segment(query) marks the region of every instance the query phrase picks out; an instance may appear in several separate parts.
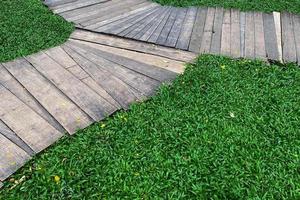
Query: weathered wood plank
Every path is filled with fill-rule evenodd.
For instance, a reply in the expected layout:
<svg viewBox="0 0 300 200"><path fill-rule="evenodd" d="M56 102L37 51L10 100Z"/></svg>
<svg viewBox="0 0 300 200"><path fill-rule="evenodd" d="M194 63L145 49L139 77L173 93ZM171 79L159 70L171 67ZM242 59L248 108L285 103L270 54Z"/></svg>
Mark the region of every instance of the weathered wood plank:
<svg viewBox="0 0 300 200"><path fill-rule="evenodd" d="M290 13L285 12L281 14L282 35L282 40L283 56L283 60L286 62L296 62L297 60L297 55L295 43L295 39L293 27L293 21Z"/></svg>
<svg viewBox="0 0 300 200"><path fill-rule="evenodd" d="M108 102L88 87L84 84L72 74L53 60L48 56L44 53L39 53L34 55L33 55L26 58L35 68L49 80L58 88L95 121L99 121L117 110Z"/></svg>
<svg viewBox="0 0 300 200"><path fill-rule="evenodd" d="M72 44L78 47L80 47L86 49L90 49L91 51L95 51L100 54L101 54L101 57L116 63L129 69L142 74L146 76L150 77L155 80L162 82L168 81L173 79L176 77L176 73L152 65L148 65L144 63L140 62L130 59L117 55L113 54L97 49L90 48L86 46L79 43L73 42L69 42Z"/></svg>
<svg viewBox="0 0 300 200"><path fill-rule="evenodd" d="M240 42L241 40L240 45L241 43L240 50L241 50L240 53L241 57L245 57L245 36L246 20L246 14L245 12L241 12L240 15Z"/></svg>
<svg viewBox="0 0 300 200"><path fill-rule="evenodd" d="M183 8L181 8L177 14L176 18L168 36L167 35L167 39L165 45L171 47L175 47L180 34L183 27L183 23L187 12L187 9Z"/></svg>
<svg viewBox="0 0 300 200"><path fill-rule="evenodd" d="M135 17L129 19L124 22L118 23L112 27L103 31L106 33L114 34L122 36L126 35L127 33L125 30L132 28L136 28L139 24L139 22L140 22L148 17L149 17L156 12L159 8L160 7L156 7L150 9Z"/></svg>
<svg viewBox="0 0 300 200"><path fill-rule="evenodd" d="M24 103L37 113L49 123L54 127L61 132L64 132L64 129L47 111L35 98L35 97L30 94L10 73L0 64L0 84L1 84L7 89L11 92Z"/></svg>
<svg viewBox="0 0 300 200"><path fill-rule="evenodd" d="M185 51L182 51L171 48L163 47L146 43L130 40L124 39L117 37L113 37L80 30L75 30L71 36L72 39L91 42L108 46L115 47L128 50L133 51L154 55L171 59L183 62L190 62L195 59L197 55L193 53Z"/></svg>
<svg viewBox="0 0 300 200"><path fill-rule="evenodd" d="M231 39L231 45L230 49L231 55L232 57L237 58L241 57L241 53L240 46L241 46L240 41L241 40L240 35L240 12L237 10L231 9L231 33L230 31Z"/></svg>
<svg viewBox="0 0 300 200"><path fill-rule="evenodd" d="M231 15L230 10L225 10L223 21L222 28L221 48L221 54L223 55L230 56L231 50Z"/></svg>
<svg viewBox="0 0 300 200"><path fill-rule="evenodd" d="M279 60L279 53L277 44L277 40L275 26L274 18L273 14L269 13L264 13L263 15L264 27L265 49L266 47L267 58L271 60Z"/></svg>
<svg viewBox="0 0 300 200"><path fill-rule="evenodd" d="M200 50L200 53L209 53L211 46L213 30L214 21L215 13L215 8L208 8L205 24L204 28L204 32L202 38Z"/></svg>
<svg viewBox="0 0 300 200"><path fill-rule="evenodd" d="M293 15L292 18L293 18L294 32L295 37L295 41L297 56L297 61L299 65L300 62L300 33L299 35L300 31L300 16L296 15Z"/></svg>
<svg viewBox="0 0 300 200"><path fill-rule="evenodd" d="M192 33L194 26L195 21L197 14L197 8L195 7L189 7L188 10L182 26L183 26L180 33L179 37L176 44L176 48L182 49L187 51L190 43Z"/></svg>
<svg viewBox="0 0 300 200"><path fill-rule="evenodd" d="M54 12L55 13L60 13L68 11L77 9L83 7L94 5L99 3L103 3L109 1L107 0L85 0L83 1L79 1L73 2L58 6L52 8L52 9Z"/></svg>
<svg viewBox="0 0 300 200"><path fill-rule="evenodd" d="M3 64L6 68L36 99L71 135L78 129L84 128L91 124L93 121L69 99L59 90L35 69L24 59L17 59L19 60Z"/></svg>
<svg viewBox="0 0 300 200"><path fill-rule="evenodd" d="M224 14L224 10L225 9L217 7L219 8L216 8L215 18L213 28L213 32L211 46L210 53L215 54L220 54L221 48L222 29L222 27Z"/></svg>
<svg viewBox="0 0 300 200"><path fill-rule="evenodd" d="M169 11L165 17L160 23L153 33L151 35L147 41L152 43L156 43L160 35L168 20L173 11L173 10L172 6Z"/></svg>
<svg viewBox="0 0 300 200"><path fill-rule="evenodd" d="M172 11L171 15L169 17L167 22L162 30L162 31L159 36L156 42L156 43L161 45L165 45L169 34L170 33L172 28L174 24L178 14L180 11L180 9L178 8L173 8Z"/></svg>
<svg viewBox="0 0 300 200"><path fill-rule="evenodd" d="M196 52L194 53L199 53L200 51L201 44L203 35L204 33L204 29L207 13L207 8L199 8L197 14L197 15L192 33L191 39L189 47L189 51Z"/></svg>
<svg viewBox="0 0 300 200"><path fill-rule="evenodd" d="M142 20L137 22L132 26L130 28L126 29L119 34L117 35L121 36L124 36L128 38L132 38L137 34L146 26L154 19L158 17L162 13L163 9L162 8L158 8L157 10L152 13L148 16L147 16L143 19Z"/></svg>
<svg viewBox="0 0 300 200"><path fill-rule="evenodd" d="M157 8L158 6L155 4L150 4L150 5L133 11L119 16L112 19L109 19L96 24L86 28L93 30L94 30L98 32L109 32L115 27L122 27L119 25L125 22L128 22L128 20L136 19L139 17L141 17L146 13L153 11L153 9ZM98 27L92 29L89 27L93 27L96 26Z"/></svg>
<svg viewBox="0 0 300 200"><path fill-rule="evenodd" d="M28 155L33 156L35 153L19 136L15 133L1 120L0 121L0 134L1 134L11 141L27 153Z"/></svg>
<svg viewBox="0 0 300 200"><path fill-rule="evenodd" d="M82 48L78 49L78 52L84 54L87 59L88 59L99 66L100 66L118 78L138 91L143 95L141 96L147 96L152 95L154 90L160 85L158 81L142 75L126 68L121 65L115 63L101 57L102 55L102 50L98 52L99 51L96 51L101 49L96 45L92 45L85 43L82 42Z"/></svg>
<svg viewBox="0 0 300 200"><path fill-rule="evenodd" d="M24 151L5 137L4 136L0 134L0 181L4 181L7 178L23 165L30 159L30 156ZM1 189L1 185L0 184L0 187Z"/></svg>
<svg viewBox="0 0 300 200"><path fill-rule="evenodd" d="M128 109L129 104L138 100L134 93L135 93L129 86L119 79L104 69L92 62L87 59L86 59L84 53L83 55L78 52L78 48L76 48L77 51L68 47L69 46L63 46L63 47L70 56L89 74L97 83L99 85L106 90L108 94L114 98L123 108Z"/></svg>
<svg viewBox="0 0 300 200"><path fill-rule="evenodd" d="M44 2L47 6L52 7L53 7L69 3L77 1L78 0L44 0Z"/></svg>
<svg viewBox="0 0 300 200"><path fill-rule="evenodd" d="M141 31L136 35L132 38L143 41L147 41L154 32L158 27L163 20L168 14L170 12L171 8L167 7L164 7L163 13L151 21L148 25L144 27L142 31Z"/></svg>
<svg viewBox="0 0 300 200"><path fill-rule="evenodd" d="M2 121L28 145L29 145L32 150L37 153L43 150L47 147L52 144L62 136L62 133L59 132L54 128L47 122L17 98L10 92L2 86L0 84L0 94L1 98L0 105L0 117ZM4 145L0 145L0 149ZM5 149L2 150L5 151Z"/></svg>
<svg viewBox="0 0 300 200"><path fill-rule="evenodd" d="M123 49L112 47L102 45L98 44L80 41L76 41L78 42L100 50L104 51L121 56L137 61L162 68L172 71L176 73L182 73L184 70L184 62L174 61L174 60L158 56L152 55L147 54L134 51L131 51Z"/></svg>
<svg viewBox="0 0 300 200"><path fill-rule="evenodd" d="M252 59L255 58L255 43L254 20L253 12L247 12L246 15L246 19L245 36L245 57L248 58Z"/></svg>
<svg viewBox="0 0 300 200"><path fill-rule="evenodd" d="M50 49L45 52L47 54L53 59L61 65L67 69L75 76L97 93L99 95L105 99L106 101L110 103L118 109L120 106L111 96L92 79L90 77L70 56L60 47L56 47Z"/></svg>
<svg viewBox="0 0 300 200"><path fill-rule="evenodd" d="M283 62L282 57L283 57L282 54L282 34L281 17L281 13L277 12L273 12L274 22L276 34L275 33L276 37L278 53L278 60L281 62Z"/></svg>
<svg viewBox="0 0 300 200"><path fill-rule="evenodd" d="M115 2L111 1L111 6L96 10L97 11L91 11L90 14L84 17L80 17L80 19L76 20L75 19L75 23L78 23L84 27L93 25L94 24L116 17L125 13L132 12L132 11L137 9L142 8L151 4L150 2L146 0L142 0L138 2L135 0L127 1L121 0L117 0L121 3L117 3L117 6Z"/></svg>
<svg viewBox="0 0 300 200"><path fill-rule="evenodd" d="M265 44L264 33L263 21L263 17L261 12L255 12L254 14L255 38L255 57L259 59L265 60L266 58Z"/></svg>

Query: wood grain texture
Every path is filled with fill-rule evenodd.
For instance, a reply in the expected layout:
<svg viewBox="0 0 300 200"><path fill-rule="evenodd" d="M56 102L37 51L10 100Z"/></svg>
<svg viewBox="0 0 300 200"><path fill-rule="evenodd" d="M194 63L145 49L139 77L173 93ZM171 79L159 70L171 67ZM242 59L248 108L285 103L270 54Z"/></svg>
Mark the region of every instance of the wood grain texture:
<svg viewBox="0 0 300 200"><path fill-rule="evenodd" d="M287 13L285 12L281 14L281 18L282 34L282 42L283 56L283 60L286 62L296 62L297 60L297 54L295 42L294 27L292 17L290 13Z"/></svg>

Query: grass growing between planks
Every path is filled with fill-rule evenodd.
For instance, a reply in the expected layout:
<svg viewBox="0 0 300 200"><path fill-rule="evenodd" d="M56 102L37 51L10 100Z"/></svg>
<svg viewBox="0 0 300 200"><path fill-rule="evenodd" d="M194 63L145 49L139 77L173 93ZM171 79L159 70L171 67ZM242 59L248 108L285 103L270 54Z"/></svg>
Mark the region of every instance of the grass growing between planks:
<svg viewBox="0 0 300 200"><path fill-rule="evenodd" d="M79 131L75 137L66 138L37 157L5 183L5 189L0 192L0 199L10 200L25 199L99 199L107 198L114 199L286 199L300 199L300 128L300 69L295 66L269 66L259 61L235 60L213 56L201 56L195 65L189 65L184 75L179 76L171 86L164 85L155 97L146 102L133 105L128 112L120 112L100 123L95 124L84 130ZM11 190L9 189L15 185L14 180L26 179Z"/></svg>
<svg viewBox="0 0 300 200"><path fill-rule="evenodd" d="M73 25L67 22L63 19L53 14L44 6L40 0L1 0L0 3L0 62L11 60L18 57L28 55L39 51L48 48L61 44L68 38L73 29Z"/></svg>
<svg viewBox="0 0 300 200"><path fill-rule="evenodd" d="M250 0L252 1L246 0L153 0L164 5L183 6L183 7L192 6L204 6L213 7L215 6L220 7L231 8L240 9L244 11L261 11L266 12L279 11L279 12L283 11L287 11L300 14L300 0Z"/></svg>

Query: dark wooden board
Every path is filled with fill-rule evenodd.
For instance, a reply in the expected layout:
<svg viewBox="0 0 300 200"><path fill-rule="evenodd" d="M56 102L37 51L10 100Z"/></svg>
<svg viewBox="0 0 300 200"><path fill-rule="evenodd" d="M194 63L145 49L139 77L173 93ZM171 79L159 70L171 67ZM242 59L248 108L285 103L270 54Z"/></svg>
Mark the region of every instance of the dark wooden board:
<svg viewBox="0 0 300 200"><path fill-rule="evenodd" d="M224 10L225 9L217 7L219 8L216 8L215 18L213 28L213 32L211 46L210 53L215 54L220 54L221 48L222 29L222 27L224 14Z"/></svg>
<svg viewBox="0 0 300 200"><path fill-rule="evenodd" d="M189 51L196 52L194 53L199 53L200 51L201 44L203 35L204 33L204 29L207 13L207 8L199 8L197 14L197 15L192 33L192 34L189 46Z"/></svg>
<svg viewBox="0 0 300 200"><path fill-rule="evenodd" d="M192 33L194 26L195 21L197 14L197 8L193 7L189 7L188 10L182 26L183 26L177 42L176 44L176 48L182 49L187 51L190 43Z"/></svg>
<svg viewBox="0 0 300 200"><path fill-rule="evenodd" d="M180 8L173 25L167 38L165 45L169 47L175 47L178 39L181 32L186 30L183 30L183 24L187 11L187 9L185 8Z"/></svg>
<svg viewBox="0 0 300 200"><path fill-rule="evenodd" d="M216 8L208 8L205 24L204 28L204 32L202 38L200 50L200 53L209 53L211 47L211 43L212 39L213 29L215 13Z"/></svg>

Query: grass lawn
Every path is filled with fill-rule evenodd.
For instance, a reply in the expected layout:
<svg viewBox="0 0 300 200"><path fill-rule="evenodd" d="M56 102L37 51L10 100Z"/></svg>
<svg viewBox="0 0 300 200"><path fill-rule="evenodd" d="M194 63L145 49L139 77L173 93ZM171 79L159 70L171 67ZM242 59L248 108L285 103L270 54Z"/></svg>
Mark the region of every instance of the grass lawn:
<svg viewBox="0 0 300 200"><path fill-rule="evenodd" d="M0 193L0 199L10 200L23 199L98 199L106 198L113 199L231 199L300 199L300 69L295 66L268 66L262 62L242 60L235 61L227 58L212 56L201 56L196 64L188 67L184 75L179 76L171 86L165 85L161 88L157 96L143 103L133 105L129 112L119 112L105 121L78 132L77 136L65 138L56 145L38 156L12 177L11 182L5 182L5 188ZM10 190L14 185L14 180L25 179L22 183Z"/></svg>
<svg viewBox="0 0 300 200"><path fill-rule="evenodd" d="M1 0L0 3L0 62L11 60L18 57L31 54L37 52L42 49L44 49L58 45L65 41L73 30L73 25L67 22L63 19L53 14L44 6L40 0Z"/></svg>
<svg viewBox="0 0 300 200"><path fill-rule="evenodd" d="M164 5L186 6L219 6L227 8L235 8L243 10L247 10L262 11L266 12L277 11L289 11L293 13L297 13L300 14L300 0L153 0Z"/></svg>

